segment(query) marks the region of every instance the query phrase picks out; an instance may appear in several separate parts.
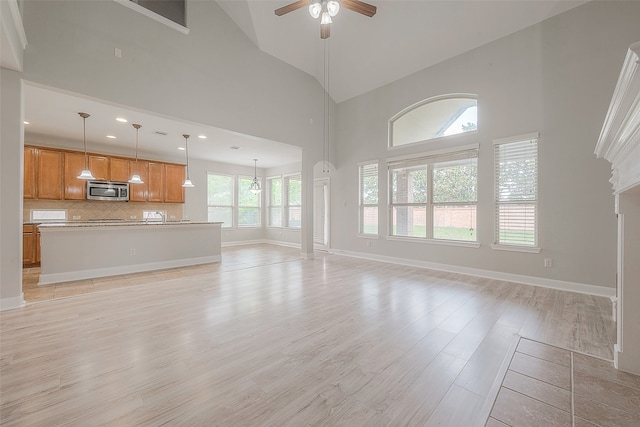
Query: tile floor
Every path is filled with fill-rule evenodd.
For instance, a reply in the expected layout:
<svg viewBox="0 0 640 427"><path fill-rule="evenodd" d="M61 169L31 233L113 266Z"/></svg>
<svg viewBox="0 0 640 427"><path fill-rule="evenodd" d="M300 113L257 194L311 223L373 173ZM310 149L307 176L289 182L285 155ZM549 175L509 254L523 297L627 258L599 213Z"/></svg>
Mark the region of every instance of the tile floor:
<svg viewBox="0 0 640 427"><path fill-rule="evenodd" d="M504 378L486 426L491 427L518 426L571 426L579 427L640 426L640 377L615 370L611 362L530 340L522 338L517 347Z"/></svg>

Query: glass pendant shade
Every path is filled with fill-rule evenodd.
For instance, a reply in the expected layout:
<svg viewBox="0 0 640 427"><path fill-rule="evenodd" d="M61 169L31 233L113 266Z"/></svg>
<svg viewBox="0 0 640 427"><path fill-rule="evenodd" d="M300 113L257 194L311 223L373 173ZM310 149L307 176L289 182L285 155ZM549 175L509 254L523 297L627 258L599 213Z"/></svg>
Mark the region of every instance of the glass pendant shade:
<svg viewBox="0 0 640 427"><path fill-rule="evenodd" d="M80 172L82 173L76 177L79 179L90 180L94 180L95 178L89 169L84 169Z"/></svg>
<svg viewBox="0 0 640 427"><path fill-rule="evenodd" d="M195 187L195 186L190 179L189 172L189 162L188 145L188 141L189 135L187 134L183 134L184 139L185 137L185 141L186 161L187 161L186 168L187 176L182 186L182 187L187 188Z"/></svg>
<svg viewBox="0 0 640 427"><path fill-rule="evenodd" d="M136 136L135 159L135 168L134 173L130 179L128 181L129 183L134 184L143 184L144 182L141 178L138 172L138 136L139 128L141 128L141 125L137 124L132 124L132 125L136 130Z"/></svg>
<svg viewBox="0 0 640 427"><path fill-rule="evenodd" d="M257 159L253 159L254 161L254 178L249 188L249 191L254 194L258 194L262 191L261 190L260 184L257 178Z"/></svg>
<svg viewBox="0 0 640 427"><path fill-rule="evenodd" d="M320 2L315 2L309 5L309 12L311 16L315 19L317 19L320 15L322 7Z"/></svg>
<svg viewBox="0 0 640 427"><path fill-rule="evenodd" d="M331 24L332 22L330 14L328 12L324 12L322 13L321 24Z"/></svg>
<svg viewBox="0 0 640 427"><path fill-rule="evenodd" d="M83 118L83 141L85 157L85 167L77 177L78 179L87 180L93 180L96 178L92 174L88 167L88 157L86 145L86 118L90 117L88 113L79 112L78 115Z"/></svg>
<svg viewBox="0 0 640 427"><path fill-rule="evenodd" d="M340 8L339 2L334 0L330 0L327 4L327 10L329 14L331 17L335 17L338 13Z"/></svg>
<svg viewBox="0 0 640 427"><path fill-rule="evenodd" d="M130 179L128 181L129 183L136 184L142 184L144 183L139 174L135 173L134 173Z"/></svg>

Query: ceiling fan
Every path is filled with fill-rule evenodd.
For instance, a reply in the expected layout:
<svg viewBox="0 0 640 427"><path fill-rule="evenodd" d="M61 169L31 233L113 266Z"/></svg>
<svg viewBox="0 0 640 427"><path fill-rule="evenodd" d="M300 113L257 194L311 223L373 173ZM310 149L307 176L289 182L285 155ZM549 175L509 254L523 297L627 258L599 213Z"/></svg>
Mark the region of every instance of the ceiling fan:
<svg viewBox="0 0 640 427"><path fill-rule="evenodd" d="M308 6L310 15L315 18L321 17L321 39L327 39L330 35L330 30L329 26L332 22L331 18L336 16L341 6L345 8L364 15L370 17L374 16L377 10L376 6L357 0L300 0L282 7L275 10L275 15L280 16L306 6Z"/></svg>

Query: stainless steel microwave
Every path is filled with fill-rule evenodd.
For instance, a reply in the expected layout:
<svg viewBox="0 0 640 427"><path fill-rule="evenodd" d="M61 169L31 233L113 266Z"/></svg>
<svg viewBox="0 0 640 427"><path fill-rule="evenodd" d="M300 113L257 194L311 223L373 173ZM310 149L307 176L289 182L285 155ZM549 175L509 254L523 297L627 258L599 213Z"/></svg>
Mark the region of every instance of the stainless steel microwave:
<svg viewBox="0 0 640 427"><path fill-rule="evenodd" d="M120 182L92 181L87 181L87 200L94 200L117 201L129 201L129 184Z"/></svg>

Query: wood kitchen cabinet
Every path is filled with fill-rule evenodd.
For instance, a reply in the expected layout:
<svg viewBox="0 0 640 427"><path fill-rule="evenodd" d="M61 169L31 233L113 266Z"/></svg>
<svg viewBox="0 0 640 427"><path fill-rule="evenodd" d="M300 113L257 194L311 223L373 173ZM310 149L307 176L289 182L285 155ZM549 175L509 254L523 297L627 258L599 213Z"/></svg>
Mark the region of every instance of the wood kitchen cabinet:
<svg viewBox="0 0 640 427"><path fill-rule="evenodd" d="M184 203L184 188L182 187L185 177L185 168L183 165L171 164L166 164L165 169L164 202L175 203Z"/></svg>
<svg viewBox="0 0 640 427"><path fill-rule="evenodd" d="M88 163L90 171L96 180L101 181L110 181L110 176L109 165L110 161L109 157L105 156L93 155L89 155Z"/></svg>
<svg viewBox="0 0 640 427"><path fill-rule="evenodd" d="M32 199L36 198L36 158L37 148L29 146L24 146L24 174L23 197L26 199Z"/></svg>
<svg viewBox="0 0 640 427"><path fill-rule="evenodd" d="M37 226L32 224L24 224L23 227L23 265L36 264L36 232Z"/></svg>
<svg viewBox="0 0 640 427"><path fill-rule="evenodd" d="M43 149L38 149L36 178L37 188L37 197L40 199L46 199L61 200L63 195L62 173L63 157L63 153L57 150Z"/></svg>
<svg viewBox="0 0 640 427"><path fill-rule="evenodd" d="M85 157L83 153L77 152L64 152L64 199L69 200L86 200L86 180L76 178L85 167Z"/></svg>
<svg viewBox="0 0 640 427"><path fill-rule="evenodd" d="M148 164L148 195L147 200L150 202L163 202L164 200L165 171L164 163L150 162Z"/></svg>
<svg viewBox="0 0 640 427"><path fill-rule="evenodd" d="M129 189L130 201L138 201L142 202L147 201L149 184L148 171L148 162L138 160L136 170L136 161L129 161L129 176L131 176L135 173L138 173L144 184L130 184Z"/></svg>
<svg viewBox="0 0 640 427"><path fill-rule="evenodd" d="M121 182L127 182L131 176L129 172L129 165L130 161L128 159L118 158L110 158L109 167L109 171L110 181Z"/></svg>

